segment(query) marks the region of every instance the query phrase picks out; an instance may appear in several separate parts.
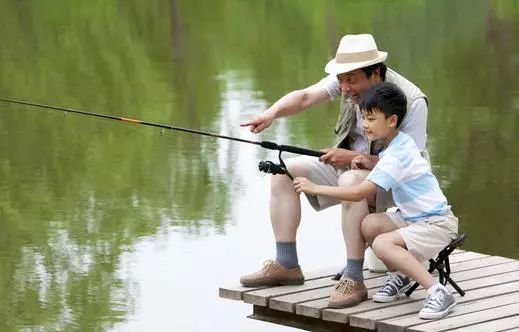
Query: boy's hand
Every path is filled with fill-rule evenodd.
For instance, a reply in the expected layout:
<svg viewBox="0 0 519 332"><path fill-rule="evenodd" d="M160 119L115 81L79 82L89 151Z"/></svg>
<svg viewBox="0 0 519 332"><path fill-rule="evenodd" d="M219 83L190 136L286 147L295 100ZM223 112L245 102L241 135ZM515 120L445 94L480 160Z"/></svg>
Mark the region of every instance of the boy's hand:
<svg viewBox="0 0 519 332"><path fill-rule="evenodd" d="M246 126L250 126L250 130L251 132L256 134L260 132L269 127L272 123L274 119L274 116L267 112L263 112L255 117L253 120L239 124L243 127Z"/></svg>
<svg viewBox="0 0 519 332"><path fill-rule="evenodd" d="M351 162L351 168L354 169L366 169L370 170L374 168L374 163L365 155L359 155L355 157L354 157Z"/></svg>
<svg viewBox="0 0 519 332"><path fill-rule="evenodd" d="M296 177L293 182L294 184L295 191L298 193L304 193L312 195L317 195L316 191L318 186L306 178L304 177Z"/></svg>

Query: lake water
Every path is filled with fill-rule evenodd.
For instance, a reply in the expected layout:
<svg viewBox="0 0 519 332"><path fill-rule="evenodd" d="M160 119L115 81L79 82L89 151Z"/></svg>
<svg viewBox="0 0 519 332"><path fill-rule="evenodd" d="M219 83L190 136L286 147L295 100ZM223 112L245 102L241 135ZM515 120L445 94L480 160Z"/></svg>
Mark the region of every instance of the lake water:
<svg viewBox="0 0 519 332"><path fill-rule="evenodd" d="M278 120L269 130L256 137L238 124L264 110L286 92L314 83L324 76L324 64L333 57L340 37L347 33L373 33L379 48L390 53L386 63L416 83L429 96L428 145L435 173L468 237L464 249L519 259L517 212L519 197L519 84L519 5L513 1L460 0L384 2L223 0L219 1L78 1L0 1L0 35L4 43L0 50L0 98L12 98L196 129L253 140L267 140L314 149L327 148L332 142L332 127L337 117L338 103L331 103L295 117ZM257 270L264 260L274 255L274 242L268 215L269 177L256 171L259 160L276 160L277 153L246 144L106 120L0 103L0 331L53 331L57 330L106 331L284 331L292 329L247 319L251 306L218 298L218 287L238 281L240 275ZM305 270L341 265L345 258L337 206L316 214L304 199L298 242L300 262Z"/></svg>

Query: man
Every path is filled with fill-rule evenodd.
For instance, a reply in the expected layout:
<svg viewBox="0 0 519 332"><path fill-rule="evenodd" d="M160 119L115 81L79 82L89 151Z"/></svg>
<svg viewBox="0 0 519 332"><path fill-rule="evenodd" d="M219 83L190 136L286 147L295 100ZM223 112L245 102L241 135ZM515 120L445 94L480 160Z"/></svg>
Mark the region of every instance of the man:
<svg viewBox="0 0 519 332"><path fill-rule="evenodd" d="M326 65L325 70L329 75L317 83L304 89L291 92L281 98L268 109L251 121L241 124L250 127L251 132L258 133L269 127L276 118L293 115L306 110L315 105L341 96L340 113L335 127L336 141L334 148L326 149L324 155L318 159L304 156L288 159L286 163L289 171L295 177L306 177L316 184L335 186L350 186L358 184L364 180L367 173L349 170L352 159L359 155L367 155L376 163L378 150L377 144L370 144L364 134L362 127L362 115L358 106L363 92L379 82L386 81L396 84L405 94L407 101L407 114L399 129L412 137L421 151L425 150L426 137L427 103L426 96L412 83L392 70L387 68L383 62L387 57L387 53L378 50L373 38L370 34L345 35L341 40L335 58ZM276 259L268 261L260 271L240 278L242 285L251 287L284 284L304 284L304 277L298 263L296 244L296 234L301 218L301 208L299 196L294 190L291 180L285 175L272 176L270 208L270 216L276 243ZM360 223L376 203L374 196L359 202L343 202L322 196L306 195L312 207L318 211L336 204L342 204L342 229L347 252L347 263L342 273L342 278L351 280L350 287L334 289L329 304L335 307L350 306L360 302L364 295L363 268L365 243L360 230Z"/></svg>

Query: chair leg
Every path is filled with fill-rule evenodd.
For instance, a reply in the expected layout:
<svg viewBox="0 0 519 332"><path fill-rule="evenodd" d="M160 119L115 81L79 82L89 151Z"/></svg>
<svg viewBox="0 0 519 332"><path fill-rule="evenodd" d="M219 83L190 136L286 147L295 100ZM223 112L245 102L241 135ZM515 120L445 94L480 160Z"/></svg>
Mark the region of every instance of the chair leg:
<svg viewBox="0 0 519 332"><path fill-rule="evenodd" d="M456 282L451 279L450 276L447 276L446 279L447 282L452 285L452 287L461 295L459 296L464 296L465 294L465 292L458 286Z"/></svg>
<svg viewBox="0 0 519 332"><path fill-rule="evenodd" d="M429 267L428 272L431 273L435 270L437 270L439 274L439 282L443 285L450 283L462 297L465 293L450 277L450 268L449 255L458 247L462 245L467 235L463 234L453 241L439 253L436 259L429 259L430 266ZM419 285L416 281L411 288L405 293L409 297L413 292Z"/></svg>

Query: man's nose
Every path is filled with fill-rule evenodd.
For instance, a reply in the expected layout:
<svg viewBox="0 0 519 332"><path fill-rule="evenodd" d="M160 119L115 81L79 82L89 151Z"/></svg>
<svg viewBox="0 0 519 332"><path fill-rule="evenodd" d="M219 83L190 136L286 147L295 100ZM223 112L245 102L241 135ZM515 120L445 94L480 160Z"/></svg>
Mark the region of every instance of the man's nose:
<svg viewBox="0 0 519 332"><path fill-rule="evenodd" d="M346 81L343 81L340 83L340 87L343 93L347 93L350 92L351 88L351 87Z"/></svg>

